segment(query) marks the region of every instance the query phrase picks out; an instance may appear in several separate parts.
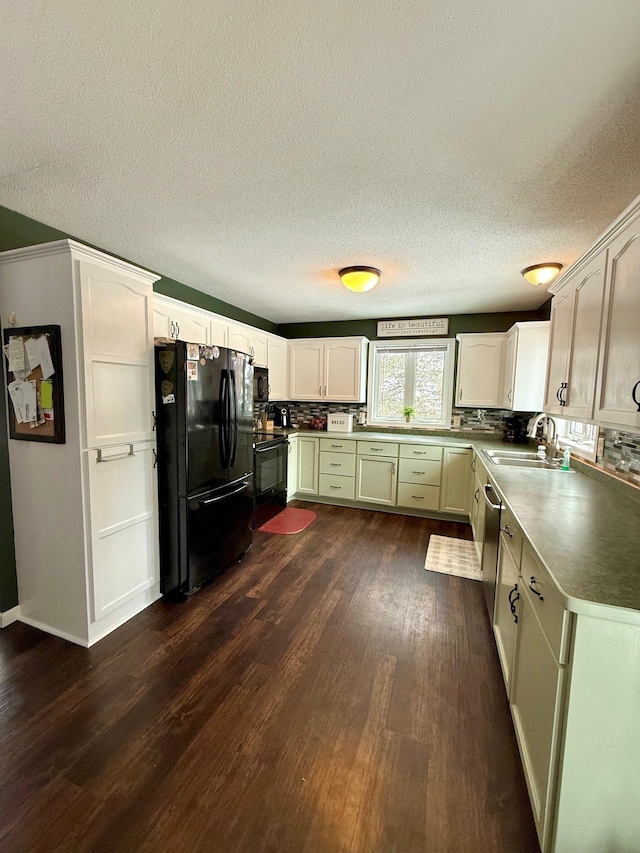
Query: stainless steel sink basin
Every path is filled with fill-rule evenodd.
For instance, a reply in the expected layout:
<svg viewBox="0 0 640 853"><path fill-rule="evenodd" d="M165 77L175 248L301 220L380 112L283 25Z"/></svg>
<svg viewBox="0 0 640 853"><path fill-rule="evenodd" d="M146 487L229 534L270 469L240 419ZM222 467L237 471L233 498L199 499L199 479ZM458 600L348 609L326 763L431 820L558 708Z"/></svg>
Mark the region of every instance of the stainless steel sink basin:
<svg viewBox="0 0 640 853"><path fill-rule="evenodd" d="M563 470L560 467L560 459L553 463L547 459L539 457L536 453L525 451L491 450L485 450L484 454L488 457L492 464L512 467L533 468L555 471Z"/></svg>

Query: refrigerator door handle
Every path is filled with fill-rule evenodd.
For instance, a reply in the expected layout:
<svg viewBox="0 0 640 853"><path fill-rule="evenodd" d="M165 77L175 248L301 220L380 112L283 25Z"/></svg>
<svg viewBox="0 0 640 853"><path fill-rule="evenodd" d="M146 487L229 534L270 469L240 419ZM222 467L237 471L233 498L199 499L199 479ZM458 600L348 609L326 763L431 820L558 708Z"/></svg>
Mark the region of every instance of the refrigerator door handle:
<svg viewBox="0 0 640 853"><path fill-rule="evenodd" d="M228 381L226 371L223 371L221 376L220 397L220 410L221 414L220 425L220 445L222 468L228 468L228 458L229 458L227 418L228 404Z"/></svg>
<svg viewBox="0 0 640 853"><path fill-rule="evenodd" d="M234 372L230 373L230 385L232 393L232 398L230 402L230 428L232 433L232 437L230 457L230 467L234 465L236 460L236 455L238 440L237 397Z"/></svg>
<svg viewBox="0 0 640 853"><path fill-rule="evenodd" d="M199 501L199 506L207 506L224 500L243 491L248 488L249 484L246 482L238 488L234 489L234 490L223 495L208 499Z"/></svg>

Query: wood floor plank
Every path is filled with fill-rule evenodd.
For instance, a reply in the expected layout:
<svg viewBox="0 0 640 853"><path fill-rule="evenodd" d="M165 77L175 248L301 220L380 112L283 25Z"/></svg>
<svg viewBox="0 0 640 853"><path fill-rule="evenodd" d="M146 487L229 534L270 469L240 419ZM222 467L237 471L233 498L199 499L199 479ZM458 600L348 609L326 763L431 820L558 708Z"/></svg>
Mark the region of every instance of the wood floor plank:
<svg viewBox="0 0 640 853"><path fill-rule="evenodd" d="M0 848L23 853L133 853L466 853L538 853L537 841L496 653L479 583L424 571L424 561L430 534L470 538L469 525L306 503L318 515L315 522L295 537L257 533L246 558L182 605L159 601L88 651L17 623L0 632Z"/></svg>

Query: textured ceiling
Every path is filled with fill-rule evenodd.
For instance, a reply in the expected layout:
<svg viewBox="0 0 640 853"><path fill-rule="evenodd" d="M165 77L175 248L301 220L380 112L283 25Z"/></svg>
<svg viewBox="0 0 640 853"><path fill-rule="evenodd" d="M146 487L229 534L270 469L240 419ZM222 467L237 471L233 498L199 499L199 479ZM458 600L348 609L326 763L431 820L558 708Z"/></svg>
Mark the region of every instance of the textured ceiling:
<svg viewBox="0 0 640 853"><path fill-rule="evenodd" d="M0 35L0 203L273 321L284 322L532 309L548 295L523 281L518 270L540 260L573 261L640 191L640 4L635 0L539 0L535 3L498 0L404 0L208 0L88 3L84 0L5 4ZM337 269L351 263L374 264L384 271L379 287L367 294L350 294L339 284Z"/></svg>

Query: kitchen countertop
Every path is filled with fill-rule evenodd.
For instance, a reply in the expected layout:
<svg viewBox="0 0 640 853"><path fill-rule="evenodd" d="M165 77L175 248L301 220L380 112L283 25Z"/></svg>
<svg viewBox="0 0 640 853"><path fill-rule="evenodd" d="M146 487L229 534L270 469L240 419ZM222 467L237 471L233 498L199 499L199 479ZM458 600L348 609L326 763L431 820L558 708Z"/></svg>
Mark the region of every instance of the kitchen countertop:
<svg viewBox="0 0 640 853"><path fill-rule="evenodd" d="M342 439L367 440L474 448L538 558L549 572L567 609L573 612L640 625L640 503L636 495L574 470L569 472L494 466L481 450L505 446L499 436L430 436L356 431L349 433L289 429L289 433Z"/></svg>

